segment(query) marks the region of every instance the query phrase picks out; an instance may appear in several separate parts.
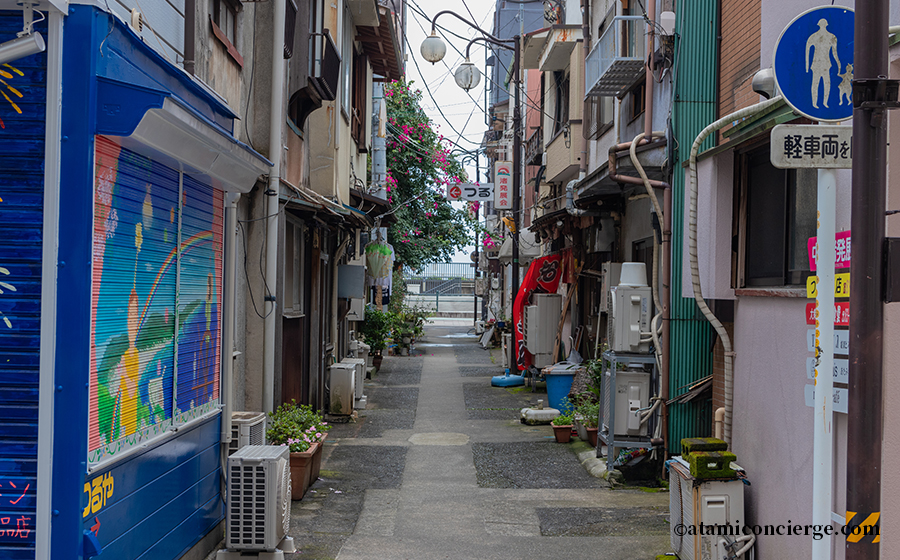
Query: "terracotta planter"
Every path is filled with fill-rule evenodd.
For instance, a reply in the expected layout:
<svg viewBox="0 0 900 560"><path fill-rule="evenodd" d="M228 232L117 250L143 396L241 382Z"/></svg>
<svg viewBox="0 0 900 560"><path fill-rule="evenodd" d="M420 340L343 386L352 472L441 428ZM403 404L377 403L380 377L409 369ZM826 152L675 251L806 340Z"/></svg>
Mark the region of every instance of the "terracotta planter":
<svg viewBox="0 0 900 560"><path fill-rule="evenodd" d="M593 447L597 448L598 436L598 427L586 427L585 429L587 433L587 440L589 444Z"/></svg>
<svg viewBox="0 0 900 560"><path fill-rule="evenodd" d="M306 452L290 452L291 488L292 500L299 500L303 498L311 482L311 475L315 456L321 443L314 443Z"/></svg>
<svg viewBox="0 0 900 560"><path fill-rule="evenodd" d="M312 461L309 486L311 486L315 483L319 476L321 465L324 445L320 442L315 444L315 449Z"/></svg>
<svg viewBox="0 0 900 560"><path fill-rule="evenodd" d="M559 443L567 443L570 441L572 433L572 425L552 425L554 432L555 439Z"/></svg>

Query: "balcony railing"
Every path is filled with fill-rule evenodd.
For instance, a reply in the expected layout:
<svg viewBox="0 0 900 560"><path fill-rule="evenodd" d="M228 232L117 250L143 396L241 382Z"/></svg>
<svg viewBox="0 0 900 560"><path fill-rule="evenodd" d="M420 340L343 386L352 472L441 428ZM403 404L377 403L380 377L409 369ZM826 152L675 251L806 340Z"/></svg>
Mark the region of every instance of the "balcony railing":
<svg viewBox="0 0 900 560"><path fill-rule="evenodd" d="M613 23L603 34L586 59L586 74L587 96L618 96L624 93L645 74L646 42L644 35L644 16L620 16L614 18Z"/></svg>

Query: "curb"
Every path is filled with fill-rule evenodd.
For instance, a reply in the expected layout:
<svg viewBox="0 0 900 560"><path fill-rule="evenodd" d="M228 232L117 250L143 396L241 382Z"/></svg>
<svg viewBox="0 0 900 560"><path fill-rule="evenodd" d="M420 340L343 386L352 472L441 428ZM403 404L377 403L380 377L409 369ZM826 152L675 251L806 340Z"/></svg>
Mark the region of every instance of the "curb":
<svg viewBox="0 0 900 560"><path fill-rule="evenodd" d="M581 441L577 441L572 444L572 449L581 464L592 477L598 478L607 481L611 486L624 483L624 479L618 470L607 471L607 461L596 457L596 449L585 442Z"/></svg>

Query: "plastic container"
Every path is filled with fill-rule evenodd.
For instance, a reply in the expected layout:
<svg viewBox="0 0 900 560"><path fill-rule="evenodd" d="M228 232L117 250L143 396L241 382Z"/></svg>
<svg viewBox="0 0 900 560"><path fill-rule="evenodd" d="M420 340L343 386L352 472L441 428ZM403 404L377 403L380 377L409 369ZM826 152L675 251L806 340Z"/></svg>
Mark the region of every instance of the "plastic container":
<svg viewBox="0 0 900 560"><path fill-rule="evenodd" d="M570 391L577 370L574 368L570 370L545 371L545 375L549 406L560 411L565 412L569 410L570 406L566 406L566 399Z"/></svg>

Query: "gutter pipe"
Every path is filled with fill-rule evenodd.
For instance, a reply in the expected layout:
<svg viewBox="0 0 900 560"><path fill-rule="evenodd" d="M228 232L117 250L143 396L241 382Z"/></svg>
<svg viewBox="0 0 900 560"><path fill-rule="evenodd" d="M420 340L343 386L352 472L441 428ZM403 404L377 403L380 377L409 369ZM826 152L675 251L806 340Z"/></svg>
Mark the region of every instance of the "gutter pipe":
<svg viewBox="0 0 900 560"><path fill-rule="evenodd" d="M654 86L655 80L653 76L654 62L653 50L655 35L654 23L656 8L656 0L648 0L647 12L650 18L647 23L648 30L647 37L647 50L646 54L648 58L645 75L645 108L644 137L650 139L653 135L652 126ZM658 207L658 202L654 205Z"/></svg>
<svg viewBox="0 0 900 560"><path fill-rule="evenodd" d="M185 71L192 76L195 74L195 66L196 46L195 33L196 9L195 0L185 0L184 9L184 45L183 66Z"/></svg>
<svg viewBox="0 0 900 560"><path fill-rule="evenodd" d="M267 413L272 412L274 408L275 351L277 273L279 197L282 153L283 112L284 98L284 62L283 53L285 22L285 0L273 0L273 24L272 77L270 107L269 159L273 162L266 192L266 262L264 282L265 286L264 356L263 365L263 410Z"/></svg>
<svg viewBox="0 0 900 560"><path fill-rule="evenodd" d="M688 183L690 191L689 205L689 254L693 293L700 310L716 331L723 343L725 368L724 383L725 395L724 440L731 445L733 398L733 369L734 353L730 336L721 322L708 307L702 294L699 270L697 240L697 201L698 197L697 178L697 158L700 146L707 136L733 122L762 111L782 101L783 97L779 95L770 99L740 110L719 119L704 128L694 141L690 154Z"/></svg>

